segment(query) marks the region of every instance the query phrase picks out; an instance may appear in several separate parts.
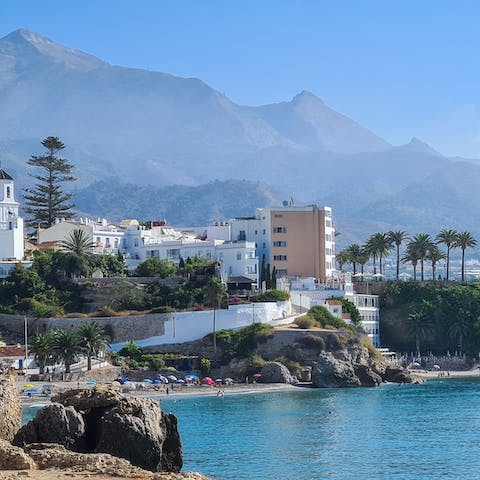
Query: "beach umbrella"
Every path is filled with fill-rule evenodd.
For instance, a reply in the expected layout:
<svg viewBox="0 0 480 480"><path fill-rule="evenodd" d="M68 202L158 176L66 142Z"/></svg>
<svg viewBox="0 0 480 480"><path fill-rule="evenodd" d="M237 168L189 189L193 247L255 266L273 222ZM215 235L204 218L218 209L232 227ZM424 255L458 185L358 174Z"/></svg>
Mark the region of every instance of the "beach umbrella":
<svg viewBox="0 0 480 480"><path fill-rule="evenodd" d="M150 379L143 379L143 383L153 384L152 383L154 382Z"/></svg>
<svg viewBox="0 0 480 480"><path fill-rule="evenodd" d="M438 370L441 369L440 365L436 364L432 366L434 367L433 368Z"/></svg>
<svg viewBox="0 0 480 480"><path fill-rule="evenodd" d="M28 383L24 385L24 388L35 388L35 386L33 384L29 383Z"/></svg>
<svg viewBox="0 0 480 480"><path fill-rule="evenodd" d="M168 378L162 375L163 376L161 376L157 379L159 380L163 383L165 384L168 383Z"/></svg>
<svg viewBox="0 0 480 480"><path fill-rule="evenodd" d="M178 379L174 382L180 384L184 384L185 382L186 381L182 379Z"/></svg>
<svg viewBox="0 0 480 480"><path fill-rule="evenodd" d="M230 385L231 385L235 382L234 381L232 378L228 377L225 380L225 384Z"/></svg>
<svg viewBox="0 0 480 480"><path fill-rule="evenodd" d="M174 382L179 379L174 375L168 375L168 377L167 378L172 381Z"/></svg>
<svg viewBox="0 0 480 480"><path fill-rule="evenodd" d="M157 379L156 378L153 382L153 384L158 385L163 383L161 380Z"/></svg>
<svg viewBox="0 0 480 480"><path fill-rule="evenodd" d="M26 390L26 393L39 393L39 390L36 388L30 388Z"/></svg>
<svg viewBox="0 0 480 480"><path fill-rule="evenodd" d="M218 378L214 381L216 381L216 383L222 383L223 381L223 379L222 378Z"/></svg>
<svg viewBox="0 0 480 480"><path fill-rule="evenodd" d="M263 376L261 374L257 373L258 374L255 374L251 377L254 378L259 378Z"/></svg>
<svg viewBox="0 0 480 480"><path fill-rule="evenodd" d="M86 384L87 385L95 386L96 384L96 382L94 381L87 381Z"/></svg>
<svg viewBox="0 0 480 480"><path fill-rule="evenodd" d="M204 377L202 380L202 384L210 385L214 385L215 383L215 381L210 377Z"/></svg>

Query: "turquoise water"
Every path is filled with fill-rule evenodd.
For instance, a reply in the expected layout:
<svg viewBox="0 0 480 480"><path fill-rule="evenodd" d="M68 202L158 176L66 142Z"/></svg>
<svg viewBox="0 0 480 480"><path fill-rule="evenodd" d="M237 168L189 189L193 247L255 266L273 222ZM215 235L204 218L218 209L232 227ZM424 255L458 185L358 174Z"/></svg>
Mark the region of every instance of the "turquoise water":
<svg viewBox="0 0 480 480"><path fill-rule="evenodd" d="M480 417L480 382L472 380L449 381L433 381L419 386L387 385L378 388L313 390L299 389L292 392L216 397L193 398L162 401L162 409L177 414L184 448L184 470L193 470L225 480L270 479L286 480L327 479L343 480L358 479L420 480L431 479L480 479L479 435Z"/></svg>

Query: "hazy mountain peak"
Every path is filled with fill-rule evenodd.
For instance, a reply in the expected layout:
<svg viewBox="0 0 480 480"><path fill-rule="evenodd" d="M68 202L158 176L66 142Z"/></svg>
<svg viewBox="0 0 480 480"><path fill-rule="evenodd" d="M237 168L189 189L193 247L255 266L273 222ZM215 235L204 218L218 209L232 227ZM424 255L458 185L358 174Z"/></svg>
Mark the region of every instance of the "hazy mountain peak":
<svg viewBox="0 0 480 480"><path fill-rule="evenodd" d="M443 156L429 145L416 137L412 137L409 143L401 146L399 148L410 151L414 152L423 153L430 154L428 155Z"/></svg>
<svg viewBox="0 0 480 480"><path fill-rule="evenodd" d="M108 64L89 54L63 46L40 34L27 29L19 29L0 39L0 67L4 64L13 67L17 70L36 65L43 60L48 60L58 64L62 64L70 69L81 70L87 71L95 68L99 68Z"/></svg>
<svg viewBox="0 0 480 480"><path fill-rule="evenodd" d="M322 99L321 99L317 96L311 92L307 90L303 90L294 97L293 96L292 103L306 101L312 102L313 101L319 104L324 105L325 105Z"/></svg>

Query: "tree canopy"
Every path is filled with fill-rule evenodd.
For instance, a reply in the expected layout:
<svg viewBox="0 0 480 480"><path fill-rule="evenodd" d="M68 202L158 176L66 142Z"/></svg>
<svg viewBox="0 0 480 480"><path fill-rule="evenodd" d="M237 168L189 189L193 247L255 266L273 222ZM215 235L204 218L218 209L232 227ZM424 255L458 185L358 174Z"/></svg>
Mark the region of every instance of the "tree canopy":
<svg viewBox="0 0 480 480"><path fill-rule="evenodd" d="M50 136L44 139L41 143L46 150L44 155L33 155L26 163L35 168L35 173L31 175L36 179L37 183L32 188L26 188L24 195L26 206L25 211L29 216L28 223L32 226L51 227L54 223L56 218L64 218L68 219L74 217L73 206L70 202L72 194L64 192L63 185L66 182L70 182L75 180L72 174L73 166L65 159L56 155L66 147L57 137Z"/></svg>

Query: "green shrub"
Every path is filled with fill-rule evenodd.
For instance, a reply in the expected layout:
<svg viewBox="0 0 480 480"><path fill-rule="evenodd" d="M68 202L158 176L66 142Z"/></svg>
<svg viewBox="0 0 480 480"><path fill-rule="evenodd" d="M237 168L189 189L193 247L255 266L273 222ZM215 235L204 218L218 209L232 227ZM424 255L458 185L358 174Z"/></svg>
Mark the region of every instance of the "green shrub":
<svg viewBox="0 0 480 480"><path fill-rule="evenodd" d="M315 319L321 327L326 328L328 326L335 329L344 329L348 326L343 320L331 314L327 308L320 305L316 305L311 307L307 314Z"/></svg>
<svg viewBox="0 0 480 480"><path fill-rule="evenodd" d="M329 334L327 338L327 343L328 349L333 351L342 349L343 346L337 334Z"/></svg>
<svg viewBox="0 0 480 480"><path fill-rule="evenodd" d="M249 299L253 302L269 302L286 301L290 299L290 295L288 292L277 290L267 290L266 292L258 294Z"/></svg>
<svg viewBox="0 0 480 480"><path fill-rule="evenodd" d="M200 369L203 376L210 374L211 368L211 362L210 360L206 358L202 358L200 362Z"/></svg>
<svg viewBox="0 0 480 480"><path fill-rule="evenodd" d="M299 341L300 342L306 347L320 351L325 350L325 341L323 337L316 335L309 334L302 336Z"/></svg>
<svg viewBox="0 0 480 480"><path fill-rule="evenodd" d="M369 353L371 357L375 358L375 360L382 362L383 358L379 351L375 348L371 340L367 335L363 335L361 339L362 346L363 346L368 349Z"/></svg>
<svg viewBox="0 0 480 480"><path fill-rule="evenodd" d="M141 356L141 360L142 362L147 364L148 368L152 370L159 370L164 368L165 366L165 362L162 355L160 354L146 354Z"/></svg>
<svg viewBox="0 0 480 480"><path fill-rule="evenodd" d="M304 315L296 318L294 322L300 329L309 329L318 326L318 323L315 319L308 315Z"/></svg>
<svg viewBox="0 0 480 480"><path fill-rule="evenodd" d="M127 341L129 342L125 342L124 346L119 350L118 355L138 361L140 361L141 358L143 354L143 351L141 347L134 342L132 341Z"/></svg>
<svg viewBox="0 0 480 480"><path fill-rule="evenodd" d="M251 356L250 355L248 363L249 373L257 373L265 366L267 362L260 355L256 354L255 354Z"/></svg>
<svg viewBox="0 0 480 480"><path fill-rule="evenodd" d="M301 371L301 366L299 362L290 359L283 356L280 357L274 360L286 366L292 375L299 376Z"/></svg>

